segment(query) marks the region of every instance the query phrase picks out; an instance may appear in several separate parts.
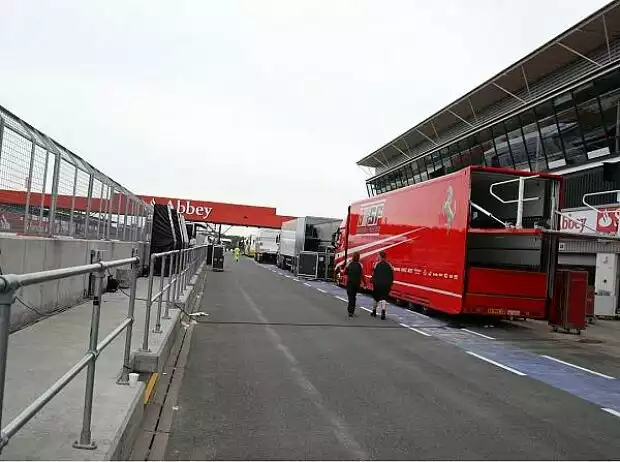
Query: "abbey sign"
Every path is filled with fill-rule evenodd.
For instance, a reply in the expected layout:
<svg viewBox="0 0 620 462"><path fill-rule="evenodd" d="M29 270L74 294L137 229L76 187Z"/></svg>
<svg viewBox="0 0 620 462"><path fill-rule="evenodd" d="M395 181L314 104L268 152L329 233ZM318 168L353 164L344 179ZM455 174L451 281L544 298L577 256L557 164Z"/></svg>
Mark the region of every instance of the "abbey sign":
<svg viewBox="0 0 620 462"><path fill-rule="evenodd" d="M280 228L282 223L293 218L286 216L278 216L275 208L222 203L189 199L146 196L140 196L144 201L148 203L166 204L182 213L187 221L204 222L219 224L271 228Z"/></svg>

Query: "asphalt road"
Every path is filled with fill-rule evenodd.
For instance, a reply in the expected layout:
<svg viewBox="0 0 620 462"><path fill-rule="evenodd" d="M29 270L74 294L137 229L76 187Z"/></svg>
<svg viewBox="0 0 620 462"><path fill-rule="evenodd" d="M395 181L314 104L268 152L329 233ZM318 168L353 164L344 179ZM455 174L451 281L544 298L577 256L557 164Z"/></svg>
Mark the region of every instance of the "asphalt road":
<svg viewBox="0 0 620 462"><path fill-rule="evenodd" d="M620 457L620 419L579 398L531 378L515 374L478 359L449 343L408 330L389 320L372 319L362 310L357 318L348 319L344 302L275 274L244 259L238 264L228 264L226 272L209 274L202 309L211 315L194 327L191 346L166 452L166 459L252 460L451 459L487 460L610 459Z"/></svg>

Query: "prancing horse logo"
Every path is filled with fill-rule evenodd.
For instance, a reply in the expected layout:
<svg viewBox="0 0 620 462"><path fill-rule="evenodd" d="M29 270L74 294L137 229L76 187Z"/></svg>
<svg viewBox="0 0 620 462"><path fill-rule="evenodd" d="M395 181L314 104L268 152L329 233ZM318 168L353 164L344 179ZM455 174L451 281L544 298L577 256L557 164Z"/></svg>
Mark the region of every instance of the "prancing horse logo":
<svg viewBox="0 0 620 462"><path fill-rule="evenodd" d="M447 227L451 229L455 214L454 194L453 187L449 186L447 190L447 194L446 199L443 205L443 215L445 218L447 223Z"/></svg>

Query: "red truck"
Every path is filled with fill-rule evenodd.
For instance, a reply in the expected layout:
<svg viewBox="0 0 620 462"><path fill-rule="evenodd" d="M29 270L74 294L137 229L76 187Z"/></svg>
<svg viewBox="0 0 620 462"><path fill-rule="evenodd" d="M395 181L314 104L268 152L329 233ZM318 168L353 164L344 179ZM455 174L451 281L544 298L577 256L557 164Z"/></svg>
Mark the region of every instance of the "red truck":
<svg viewBox="0 0 620 462"><path fill-rule="evenodd" d="M484 315L525 317L539 319L548 318L553 289L552 283L557 263L558 241L558 230L562 182L561 177L538 173L472 166L450 174L353 203L336 236L335 278L339 285L346 285L345 262L350 261L353 252L359 251L364 272L363 284L365 289L372 289L371 274L380 251L386 251L388 260L394 268L395 281L391 293L392 298L451 314L466 313Z"/></svg>

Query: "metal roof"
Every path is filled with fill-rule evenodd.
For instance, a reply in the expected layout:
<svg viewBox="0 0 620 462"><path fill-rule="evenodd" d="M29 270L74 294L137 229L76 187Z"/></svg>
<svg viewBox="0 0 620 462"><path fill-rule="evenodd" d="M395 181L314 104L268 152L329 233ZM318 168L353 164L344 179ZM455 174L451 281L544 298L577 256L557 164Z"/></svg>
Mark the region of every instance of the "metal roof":
<svg viewBox="0 0 620 462"><path fill-rule="evenodd" d="M577 78L596 71L620 59L620 47L615 41L620 35L620 0L615 0L537 49L522 59L396 138L357 162L358 165L390 171L395 165L421 156L464 132L484 125L508 112L541 98L545 91L568 83L552 76L568 66L577 64L578 72L573 72L571 77ZM545 79L549 81L544 85L535 85Z"/></svg>

